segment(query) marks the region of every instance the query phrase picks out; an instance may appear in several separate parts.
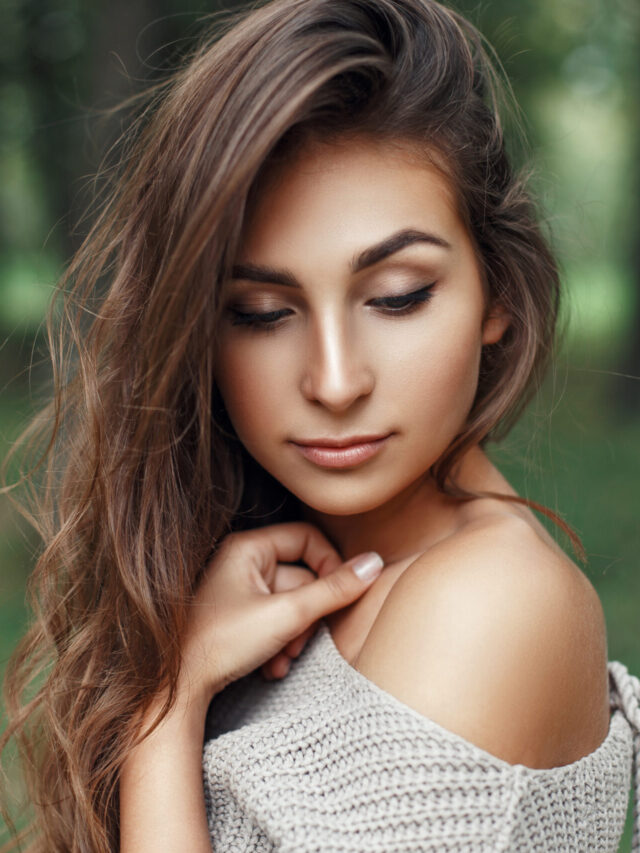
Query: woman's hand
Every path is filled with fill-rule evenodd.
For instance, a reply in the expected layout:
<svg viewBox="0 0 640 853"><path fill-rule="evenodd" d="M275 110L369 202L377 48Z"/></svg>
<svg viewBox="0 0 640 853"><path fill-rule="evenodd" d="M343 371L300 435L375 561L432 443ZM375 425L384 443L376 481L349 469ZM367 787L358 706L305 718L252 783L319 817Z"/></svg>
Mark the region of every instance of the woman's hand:
<svg viewBox="0 0 640 853"><path fill-rule="evenodd" d="M188 694L188 700L206 708L212 696L226 685L266 663L262 672L280 677L287 673L291 657L297 656L317 626L318 619L355 601L379 574L384 563L376 553L368 552L343 563L339 554L316 527L306 522L291 522L230 534L224 539L201 579L192 608L192 617L183 648L182 692ZM370 577L358 577L353 568L371 566ZM312 571L291 564L303 560Z"/></svg>
<svg viewBox="0 0 640 853"><path fill-rule="evenodd" d="M136 853L183 850L206 852L211 850L202 785L202 741L207 707L213 695L230 683L268 661L277 662L284 648L286 656L298 654L318 619L355 601L382 569L382 560L371 552L343 563L340 556L318 529L306 522L293 522L227 535L205 570L194 599L188 631L183 644L176 707L154 726L163 703L162 696L156 697L141 725L145 731L149 722L153 729L129 754L120 772L120 848L123 853ZM369 577L359 578L352 568L357 565L370 567ZM303 560L312 571L288 564Z"/></svg>

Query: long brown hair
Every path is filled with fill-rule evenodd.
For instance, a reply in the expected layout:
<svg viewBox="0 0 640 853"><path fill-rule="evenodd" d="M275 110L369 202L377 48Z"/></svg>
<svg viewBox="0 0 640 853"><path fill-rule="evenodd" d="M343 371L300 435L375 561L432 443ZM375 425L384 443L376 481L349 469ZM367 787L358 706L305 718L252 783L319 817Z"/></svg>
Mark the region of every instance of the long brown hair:
<svg viewBox="0 0 640 853"><path fill-rule="evenodd" d="M28 429L20 446L35 453L32 501L23 508L44 543L28 587L34 623L14 654L6 675L5 694L9 723L0 744L18 743L33 817L30 826L34 851L115 851L118 846L118 771L136 736L134 721L161 684L175 689L188 601L216 543L231 529L296 517L296 501L250 458L234 434L214 384L213 355L221 284L230 274L251 196L268 166L308 142L355 135L410 143L446 172L480 259L489 297L503 302L513 321L501 342L484 348L477 394L465 428L432 470L440 488L465 500L474 498L451 480L451 469L471 445L504 436L538 386L554 346L560 292L556 264L543 237L524 180L513 173L505 153L498 107L504 87L479 33L465 19L432 0L274 0L226 17L201 38L180 67L137 99L137 116L121 139L119 161L107 181L93 226L62 278L47 321L55 387L51 405ZM509 497L550 515L580 545L578 538L555 513L526 499Z"/></svg>

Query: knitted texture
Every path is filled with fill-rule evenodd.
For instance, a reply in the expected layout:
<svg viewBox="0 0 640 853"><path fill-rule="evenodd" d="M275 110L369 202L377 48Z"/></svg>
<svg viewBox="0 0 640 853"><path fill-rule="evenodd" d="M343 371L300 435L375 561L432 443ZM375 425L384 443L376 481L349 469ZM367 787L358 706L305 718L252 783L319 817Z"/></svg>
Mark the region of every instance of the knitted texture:
<svg viewBox="0 0 640 853"><path fill-rule="evenodd" d="M609 662L611 720L607 737L595 751L571 764L544 770L509 764L415 711L359 673L340 654L323 620L284 680L265 681L258 670L231 684L214 697L208 714L203 760L205 795L211 839L215 853L254 851L293 853L408 853L412 851L544 851L617 852L624 826L632 775L637 777L640 752L640 683L618 662ZM637 787L633 821L638 822ZM640 851L635 831L633 852Z"/></svg>

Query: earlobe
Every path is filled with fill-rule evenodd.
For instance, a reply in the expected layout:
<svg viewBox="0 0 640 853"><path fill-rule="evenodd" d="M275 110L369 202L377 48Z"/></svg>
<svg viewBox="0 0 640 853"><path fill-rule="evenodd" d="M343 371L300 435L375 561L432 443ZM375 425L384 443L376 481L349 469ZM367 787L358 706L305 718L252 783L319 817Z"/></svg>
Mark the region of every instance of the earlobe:
<svg viewBox="0 0 640 853"><path fill-rule="evenodd" d="M492 308L485 320L483 324L482 344L484 345L497 343L501 339L511 322L511 318L504 307L501 303L496 303Z"/></svg>

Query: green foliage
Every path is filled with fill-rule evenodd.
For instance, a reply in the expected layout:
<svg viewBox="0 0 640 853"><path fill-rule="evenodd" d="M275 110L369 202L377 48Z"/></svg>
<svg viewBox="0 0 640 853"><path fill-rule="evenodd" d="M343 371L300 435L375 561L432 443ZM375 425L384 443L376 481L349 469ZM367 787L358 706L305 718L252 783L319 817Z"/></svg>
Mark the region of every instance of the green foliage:
<svg viewBox="0 0 640 853"><path fill-rule="evenodd" d="M564 270L568 324L567 350L538 398L502 446L492 450L493 457L517 490L558 510L582 537L590 559L586 571L601 597L607 618L610 657L624 661L632 672L640 673L638 531L640 448L639 394L640 256L636 249L640 216L640 128L638 59L640 6L633 0L494 0L458 0L454 6L472 18L496 47L522 107L536 189ZM89 199L81 195L98 165L106 134L94 121L94 110L137 88L137 78L152 77L197 30L196 15L211 12L211 3L157 0L142 4L113 0L110 4L80 3L75 0L9 0L0 9L0 224L0 456L4 454L31 406L28 365L42 347L42 320L54 283L82 237L72 228ZM25 624L24 583L33 559L33 542L22 534L5 498L0 497L0 671ZM620 850L630 849L630 823ZM217 6L242 5L226 0Z"/></svg>

